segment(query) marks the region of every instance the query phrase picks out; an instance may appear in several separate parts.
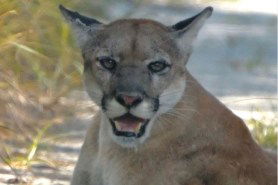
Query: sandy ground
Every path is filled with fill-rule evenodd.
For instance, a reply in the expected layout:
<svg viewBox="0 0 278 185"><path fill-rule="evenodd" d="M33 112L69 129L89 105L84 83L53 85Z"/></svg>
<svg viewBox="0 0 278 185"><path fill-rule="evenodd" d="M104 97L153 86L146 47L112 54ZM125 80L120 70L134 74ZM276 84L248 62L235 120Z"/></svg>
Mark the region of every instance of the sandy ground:
<svg viewBox="0 0 278 185"><path fill-rule="evenodd" d="M227 12L216 9L213 15L200 33L196 44L195 51L188 64L188 68L196 78L200 81L202 85L216 96L237 114L244 119L266 117L273 120L275 117L277 98L276 94L277 74L276 59L277 61L276 44L277 40L276 31L276 15L253 13L245 13ZM57 167L51 168L45 165L34 165L29 172L22 174L23 179L33 179L33 185L46 185L51 184L56 185L69 184L69 180L87 127L92 117L92 114L83 114L78 117L72 118L65 123L51 128L51 133L67 134L67 136L54 142L49 142L41 147L40 154L50 160L55 161ZM139 17L150 18L161 21L169 25L195 14L200 10L181 7L166 7L158 5L151 6L140 6L132 13L131 17ZM7 184L8 180L13 179L14 175L8 167L2 165L0 168L0 184ZM111 20L115 19L120 15L122 10L129 7L122 7L116 4L110 12Z"/></svg>

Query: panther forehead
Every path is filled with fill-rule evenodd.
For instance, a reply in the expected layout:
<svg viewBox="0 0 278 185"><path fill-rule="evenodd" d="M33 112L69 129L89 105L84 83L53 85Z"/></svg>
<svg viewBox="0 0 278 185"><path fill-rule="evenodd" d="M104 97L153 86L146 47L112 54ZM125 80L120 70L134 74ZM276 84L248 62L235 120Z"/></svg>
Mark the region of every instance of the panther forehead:
<svg viewBox="0 0 278 185"><path fill-rule="evenodd" d="M119 19L121 20L117 20L113 22L112 22L105 27L115 27L113 26L119 27L117 26L123 27L130 26L136 29L136 28L141 27L150 27L163 31L167 32L172 30L171 28L164 25L156 21L148 19Z"/></svg>
<svg viewBox="0 0 278 185"><path fill-rule="evenodd" d="M140 60L144 60L149 57L154 57L153 55L165 53L173 57L179 57L178 48L175 41L170 37L171 28L164 25L158 22L152 20L144 19L122 19L103 26L102 31L96 34L94 38L88 44L84 51L92 50L92 47L96 49L93 51L102 50L106 50L107 52L117 56L121 58L128 58Z"/></svg>

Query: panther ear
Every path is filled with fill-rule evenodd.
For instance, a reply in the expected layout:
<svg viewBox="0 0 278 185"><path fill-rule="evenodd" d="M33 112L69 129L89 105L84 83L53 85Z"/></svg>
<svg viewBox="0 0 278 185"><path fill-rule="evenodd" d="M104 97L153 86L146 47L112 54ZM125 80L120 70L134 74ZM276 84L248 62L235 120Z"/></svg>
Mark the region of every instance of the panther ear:
<svg viewBox="0 0 278 185"><path fill-rule="evenodd" d="M213 9L212 7L208 7L203 10L203 11L196 15L192 17L185 20L181 21L177 23L171 27L173 31L174 38L177 40L178 44L182 50L188 54L190 54L192 47L194 41L200 29L204 24L207 19L211 16Z"/></svg>
<svg viewBox="0 0 278 185"><path fill-rule="evenodd" d="M80 48L82 48L84 45L92 35L94 33L98 30L100 29L103 24L96 20L79 14L78 12L75 12L65 8L64 6L60 5L59 4L59 8L62 14L71 26L75 34L77 42Z"/></svg>

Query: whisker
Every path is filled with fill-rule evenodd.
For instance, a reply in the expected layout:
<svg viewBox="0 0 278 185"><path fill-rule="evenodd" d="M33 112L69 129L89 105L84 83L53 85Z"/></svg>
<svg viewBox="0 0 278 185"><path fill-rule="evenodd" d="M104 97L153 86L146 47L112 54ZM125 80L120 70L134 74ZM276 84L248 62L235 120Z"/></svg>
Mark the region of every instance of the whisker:
<svg viewBox="0 0 278 185"><path fill-rule="evenodd" d="M187 111L198 112L198 111L194 109L184 108L174 108L173 111L178 111L179 113L183 113L181 112L179 111Z"/></svg>
<svg viewBox="0 0 278 185"><path fill-rule="evenodd" d="M177 112L173 111L169 112L175 115L179 116L183 118L187 118L186 117L184 114Z"/></svg>
<svg viewBox="0 0 278 185"><path fill-rule="evenodd" d="M166 93L160 95L160 97L164 97L165 96L177 94L182 92L183 94L183 91L175 91Z"/></svg>

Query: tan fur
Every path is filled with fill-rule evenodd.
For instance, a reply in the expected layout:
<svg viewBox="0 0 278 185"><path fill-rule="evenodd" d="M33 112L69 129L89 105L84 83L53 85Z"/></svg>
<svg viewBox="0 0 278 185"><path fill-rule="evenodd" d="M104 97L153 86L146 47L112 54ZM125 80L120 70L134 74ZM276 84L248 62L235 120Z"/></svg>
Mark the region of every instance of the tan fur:
<svg viewBox="0 0 278 185"><path fill-rule="evenodd" d="M91 139L86 141L81 151L91 155L90 157L82 159L87 162L92 160L97 155L99 165L103 172L104 178L108 181L103 184L124 185L141 185L145 184L154 185L220 185L273 185L277 184L276 165L260 147L255 143L243 121L236 116L217 100L207 92L188 74L187 84L190 86L184 94L183 98L175 108L184 115L182 116L163 115L159 120L162 124L154 128L151 136L144 145L135 150L131 149L123 148L117 145L109 138L105 136L101 128L98 134L97 130L101 121L98 116L94 121L92 128L88 131L87 135ZM100 147L95 144L99 142ZM180 111L180 107L185 110Z"/></svg>
<svg viewBox="0 0 278 185"><path fill-rule="evenodd" d="M97 105L103 108L95 116L94 120L87 133L74 173L71 184L76 185L276 185L277 172L276 165L273 155L265 152L253 139L248 129L242 120L235 115L220 102L203 88L188 72L185 65L191 52L192 43L204 21L211 15L212 9L208 8L202 12L184 29L177 25L178 31L154 21L142 19L121 20L105 25L92 25L89 30L94 30L87 33L87 26L81 25L69 16L62 7L63 14L76 26L75 30L87 35L82 37L81 45L85 64L84 79L87 92ZM114 98L113 93L119 84L130 87L134 84L151 97L159 97L160 103L157 112L153 108L151 98L145 97L143 102L128 111L138 116L150 119L145 136L128 141L113 134L109 119L123 115L126 110ZM150 74L146 66L151 62L162 58L171 64L171 69L163 74ZM117 72L113 73L104 69L96 59L100 55L112 56L118 63ZM105 103L100 99L106 95L110 95ZM84 38L91 38L84 43Z"/></svg>

